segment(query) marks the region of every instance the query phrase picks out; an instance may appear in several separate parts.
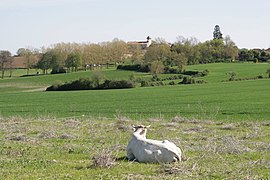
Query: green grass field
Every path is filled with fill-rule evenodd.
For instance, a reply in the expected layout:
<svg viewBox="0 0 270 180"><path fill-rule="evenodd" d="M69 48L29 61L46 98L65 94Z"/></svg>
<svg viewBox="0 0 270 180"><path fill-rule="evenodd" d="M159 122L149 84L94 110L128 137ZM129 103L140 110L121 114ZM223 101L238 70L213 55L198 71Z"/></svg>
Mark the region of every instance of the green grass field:
<svg viewBox="0 0 270 180"><path fill-rule="evenodd" d="M139 119L153 117L163 117L167 119L177 116L200 119L223 120L269 120L270 114L270 97L269 91L270 89L270 79L229 82L221 82L230 78L226 73L234 71L241 77L254 77L260 75L266 76L266 71L270 64L236 64L213 64L190 66L188 69L202 70L207 69L210 71L209 75L203 78L209 83L202 84L139 88L122 90L82 91L60 92L44 92L44 89L56 82L66 82L83 77L87 77L91 76L91 72L82 72L54 75L47 75L6 79L0 81L0 98L1 102L0 107L0 114L4 117L18 116L27 117L38 117L42 116L61 117L83 116L98 117L113 117L118 114L135 119ZM126 71L119 71L110 69L103 72L107 78L116 79L126 79L134 72ZM135 73L135 77L146 78L151 76L149 74L141 73Z"/></svg>
<svg viewBox="0 0 270 180"><path fill-rule="evenodd" d="M212 64L189 66L187 70L209 70L209 75L203 78L207 83L201 84L152 87L139 87L132 89L53 92L45 92L46 87L58 82L65 82L74 80L84 77L90 77L92 72L81 71L76 73L22 77L26 71L20 70L14 73L16 77L0 80L0 179L163 179L266 179L270 177L270 145L269 141L270 133L270 78L253 80L228 82L229 77L228 73L232 71L236 73L238 78L248 78L260 75L267 77L266 70L270 68L270 64L234 63L232 64ZM168 164L147 164L127 161L125 149L131 137L132 131L131 124L137 124L152 125L148 133L148 138L162 140L167 139L173 142L182 149L184 162ZM113 69L104 69L103 74L110 79L126 79L134 72L126 71L117 71ZM134 73L137 78L151 79L151 75L144 73Z"/></svg>

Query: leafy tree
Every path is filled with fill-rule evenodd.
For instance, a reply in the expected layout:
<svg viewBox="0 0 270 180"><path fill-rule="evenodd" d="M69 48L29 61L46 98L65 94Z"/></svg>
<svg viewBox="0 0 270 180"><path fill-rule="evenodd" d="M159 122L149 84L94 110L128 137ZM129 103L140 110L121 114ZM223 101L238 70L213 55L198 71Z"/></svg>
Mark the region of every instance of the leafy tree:
<svg viewBox="0 0 270 180"><path fill-rule="evenodd" d="M20 56L24 56L25 55L27 50L24 48L19 48L17 51L17 55Z"/></svg>
<svg viewBox="0 0 270 180"><path fill-rule="evenodd" d="M141 63L142 58L143 54L142 50L141 45L137 44L129 44L129 52L131 55L131 62L133 63L137 63L135 64Z"/></svg>
<svg viewBox="0 0 270 180"><path fill-rule="evenodd" d="M42 69L44 74L47 74L48 73L48 69L51 68L52 61L53 57L53 55L52 51L49 51L43 54L42 55L36 66L38 68Z"/></svg>
<svg viewBox="0 0 270 180"><path fill-rule="evenodd" d="M153 61L152 63L151 61L150 67L150 71L152 75L155 75L160 74L164 72L164 68L165 68L162 62L160 61Z"/></svg>
<svg viewBox="0 0 270 180"><path fill-rule="evenodd" d="M115 62L122 63L124 62L125 58L124 54L125 55L128 51L128 47L127 44L123 41L116 38L117 39L115 39L110 43L112 50L111 48L112 57L113 57Z"/></svg>
<svg viewBox="0 0 270 180"><path fill-rule="evenodd" d="M29 49L24 49L22 52L22 49L21 49L17 50L20 52L20 56L26 57L25 58L26 60L24 64L25 64L25 66L27 69L27 75L29 75L29 71L34 65L36 61L35 55L34 52ZM21 52L19 51L21 50Z"/></svg>
<svg viewBox="0 0 270 180"><path fill-rule="evenodd" d="M211 62L213 62L222 61L224 58L224 44L222 40L220 39L216 39L212 40L209 42L210 46L210 50L209 48L212 57Z"/></svg>
<svg viewBox="0 0 270 180"><path fill-rule="evenodd" d="M172 52L172 59L175 65L179 66L178 67L181 71L183 70L185 65L187 65L188 60L185 54L184 53L180 53Z"/></svg>
<svg viewBox="0 0 270 180"><path fill-rule="evenodd" d="M197 64L199 61L200 57L200 53L197 47L198 47L198 41L197 39L193 37L189 38L185 38L181 36L178 36L177 38L177 42L172 46L171 50L172 52L176 52L179 54L181 54L181 56L186 58L187 62L187 64Z"/></svg>
<svg viewBox="0 0 270 180"><path fill-rule="evenodd" d="M51 69L52 67L52 73L60 73L60 71L64 72L63 71L64 68L61 62L62 57L60 56L62 55L56 52L52 52L52 58L50 64Z"/></svg>
<svg viewBox="0 0 270 180"><path fill-rule="evenodd" d="M150 46L144 56L145 61L146 63L150 63L154 61L156 61L165 62L169 57L170 59L170 46L166 44L154 44Z"/></svg>
<svg viewBox="0 0 270 180"><path fill-rule="evenodd" d="M240 48L239 53L238 59L241 61L253 61L254 59L254 54L252 53L253 52L247 49L241 49Z"/></svg>
<svg viewBox="0 0 270 180"><path fill-rule="evenodd" d="M80 66L81 62L81 57L79 53L73 53L69 54L66 60L66 67L70 70L71 67L72 71L75 70L75 72L77 71L79 66Z"/></svg>
<svg viewBox="0 0 270 180"><path fill-rule="evenodd" d="M265 62L270 59L270 53L266 51L263 50L260 55L260 61Z"/></svg>
<svg viewBox="0 0 270 180"><path fill-rule="evenodd" d="M9 51L3 50L1 51L0 52L0 66L2 74L2 78L3 80L4 76L5 69L8 63L12 60L11 53Z"/></svg>
<svg viewBox="0 0 270 180"><path fill-rule="evenodd" d="M224 41L224 58L227 59L235 60L238 56L238 49L234 42L231 40L230 36L226 35L228 36L225 36Z"/></svg>

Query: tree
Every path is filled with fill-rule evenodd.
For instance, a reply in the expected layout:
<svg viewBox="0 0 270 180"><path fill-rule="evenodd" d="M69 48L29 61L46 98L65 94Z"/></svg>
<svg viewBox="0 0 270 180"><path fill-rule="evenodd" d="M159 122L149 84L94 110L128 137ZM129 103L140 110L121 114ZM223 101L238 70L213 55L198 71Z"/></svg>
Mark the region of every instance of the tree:
<svg viewBox="0 0 270 180"><path fill-rule="evenodd" d="M1 51L0 52L0 66L2 74L2 80L4 77L5 69L8 63L12 60L11 53L9 51L3 50Z"/></svg>
<svg viewBox="0 0 270 180"><path fill-rule="evenodd" d="M24 56L26 59L25 63L24 63L27 69L27 75L29 75L29 71L31 67L32 68L35 62L35 57L33 53L32 54L31 50L27 50L24 55Z"/></svg>
<svg viewBox="0 0 270 180"><path fill-rule="evenodd" d="M65 72L64 69L64 68L61 62L61 54L60 54L57 52L53 52L55 51L51 52L52 54L51 60L49 61L51 61L50 64L50 68L52 68L52 72L51 73L57 74L55 73Z"/></svg>
<svg viewBox="0 0 270 180"><path fill-rule="evenodd" d="M24 56L26 52L26 49L24 48L19 48L17 51L17 55L20 56Z"/></svg>
<svg viewBox="0 0 270 180"><path fill-rule="evenodd" d="M72 71L75 70L75 73L78 69L78 68L81 64L81 57L79 53L73 53L69 54L66 60L66 66L69 70L71 67Z"/></svg>
<svg viewBox="0 0 270 180"><path fill-rule="evenodd" d="M112 41L113 42L107 43L107 55L106 64L108 65L109 62L118 63L123 63L125 59L125 54L127 54L128 50L128 45L123 41L116 38Z"/></svg>
<svg viewBox="0 0 270 180"><path fill-rule="evenodd" d="M144 58L147 63L152 63L150 62L156 61L165 62L169 57L170 59L170 52L171 54L170 47L170 46L166 44L154 44L150 46L144 56Z"/></svg>
<svg viewBox="0 0 270 180"><path fill-rule="evenodd" d="M172 52L172 59L175 65L179 66L178 67L181 71L183 70L185 65L187 65L187 62L188 60L185 54L184 53L180 53Z"/></svg>
<svg viewBox="0 0 270 180"><path fill-rule="evenodd" d="M199 53L197 46L198 48L198 41L197 39L193 37L189 38L186 38L182 36L178 36L177 39L176 44L175 42L171 49L172 52L177 52L179 55L180 53L183 59L184 56L187 62L186 63L190 65L193 64L197 64L199 63L200 55L200 51Z"/></svg>
<svg viewBox="0 0 270 180"><path fill-rule="evenodd" d="M220 29L219 25L216 25L214 29L213 35L214 39L223 39L222 34L220 30Z"/></svg>
<svg viewBox="0 0 270 180"><path fill-rule="evenodd" d="M129 49L129 53L131 54L131 62L134 63L134 62L137 63L141 63L142 58L143 54L142 52L142 48L140 44L130 44L128 45Z"/></svg>
<svg viewBox="0 0 270 180"><path fill-rule="evenodd" d="M231 39L229 35L227 35L226 37L225 35L224 42L224 55L225 59L228 59L235 60L238 56L239 51L237 46L235 44Z"/></svg>
<svg viewBox="0 0 270 180"><path fill-rule="evenodd" d="M153 61L152 63L151 61L150 67L150 71L152 75L155 75L160 74L164 72L164 68L165 68L162 62L160 61Z"/></svg>
<svg viewBox="0 0 270 180"><path fill-rule="evenodd" d="M44 74L47 74L48 73L48 69L51 68L52 61L53 57L53 55L52 51L49 51L43 54L42 55L36 66L38 66L36 67L42 69Z"/></svg>
<svg viewBox="0 0 270 180"><path fill-rule="evenodd" d="M253 61L254 59L254 54L252 53L253 52L247 49L240 49L239 52L238 59L241 61Z"/></svg>

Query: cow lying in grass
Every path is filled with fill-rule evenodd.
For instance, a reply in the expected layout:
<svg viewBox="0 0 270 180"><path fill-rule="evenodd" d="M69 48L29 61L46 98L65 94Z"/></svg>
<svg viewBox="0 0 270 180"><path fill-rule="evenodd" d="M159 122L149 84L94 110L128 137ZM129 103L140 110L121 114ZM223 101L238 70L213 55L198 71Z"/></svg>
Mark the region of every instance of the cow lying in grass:
<svg viewBox="0 0 270 180"><path fill-rule="evenodd" d="M167 140L161 141L149 139L146 138L147 128L151 127L150 126L146 126L141 125L137 126L133 126L133 128L134 132L130 141L127 147L127 158L130 160L136 160L140 162L149 163L169 163L177 161L181 161L181 150L173 143Z"/></svg>

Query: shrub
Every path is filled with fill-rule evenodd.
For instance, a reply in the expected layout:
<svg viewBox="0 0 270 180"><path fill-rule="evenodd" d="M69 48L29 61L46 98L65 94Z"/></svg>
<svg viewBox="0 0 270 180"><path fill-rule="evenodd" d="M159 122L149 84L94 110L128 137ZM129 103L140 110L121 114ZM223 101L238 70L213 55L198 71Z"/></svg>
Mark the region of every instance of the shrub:
<svg viewBox="0 0 270 180"><path fill-rule="evenodd" d="M141 65L139 64L136 64L132 65L119 65L118 64L117 69L126 70L135 71L139 71L141 67Z"/></svg>
<svg viewBox="0 0 270 180"><path fill-rule="evenodd" d="M194 84L195 82L196 81L192 78L188 76L185 76L182 81L181 84Z"/></svg>
<svg viewBox="0 0 270 180"><path fill-rule="evenodd" d="M203 70L202 72L198 71L186 71L182 74L187 75L194 77L203 77L208 75L209 74L209 70L205 69L207 70Z"/></svg>
<svg viewBox="0 0 270 180"><path fill-rule="evenodd" d="M60 68L58 69L52 69L51 74L57 74L66 73L66 70L64 68Z"/></svg>
<svg viewBox="0 0 270 180"><path fill-rule="evenodd" d="M175 85L177 84L173 81L171 81L170 80L169 85Z"/></svg>
<svg viewBox="0 0 270 180"><path fill-rule="evenodd" d="M155 74L154 74L151 79L153 81L161 81L161 79Z"/></svg>
<svg viewBox="0 0 270 180"><path fill-rule="evenodd" d="M270 69L267 69L267 73L269 78L270 78Z"/></svg>
<svg viewBox="0 0 270 180"><path fill-rule="evenodd" d="M205 69L207 70L205 70L201 72L202 77L205 76L207 76L209 74L209 70Z"/></svg>
<svg viewBox="0 0 270 180"><path fill-rule="evenodd" d="M142 80L141 83L141 87L146 87L150 86L150 82L145 80Z"/></svg>
<svg viewBox="0 0 270 180"><path fill-rule="evenodd" d="M234 72L230 72L229 74L230 76L229 81L234 81L236 78L236 73Z"/></svg>
<svg viewBox="0 0 270 180"><path fill-rule="evenodd" d="M141 82L141 87L157 86L164 86L165 84L161 81L155 81L153 82L144 80L142 81Z"/></svg>
<svg viewBox="0 0 270 180"><path fill-rule="evenodd" d="M116 81L114 80L105 80L105 81L102 86L101 89L119 89L130 88L134 88L135 86L134 82L125 80Z"/></svg>
<svg viewBox="0 0 270 180"><path fill-rule="evenodd" d="M110 80L105 80L105 82L104 83L99 85L89 79L78 79L80 80L76 80L69 83L66 83L62 85L54 85L47 88L46 91L58 91L77 90L83 90L102 89L117 89L130 88L134 88L135 86L134 82L125 80L116 81Z"/></svg>
<svg viewBox="0 0 270 180"><path fill-rule="evenodd" d="M167 74L178 74L182 73L181 69L177 68L173 68L173 67L166 66L164 70L164 73Z"/></svg>
<svg viewBox="0 0 270 180"><path fill-rule="evenodd" d="M119 70L127 70L131 71L144 72L150 72L150 68L149 65L133 64L135 65L118 65L117 68Z"/></svg>
<svg viewBox="0 0 270 180"><path fill-rule="evenodd" d="M181 84L197 84L195 83L200 84L207 83L203 80L195 80L195 79L188 76L185 76L182 81L183 82L178 83Z"/></svg>

